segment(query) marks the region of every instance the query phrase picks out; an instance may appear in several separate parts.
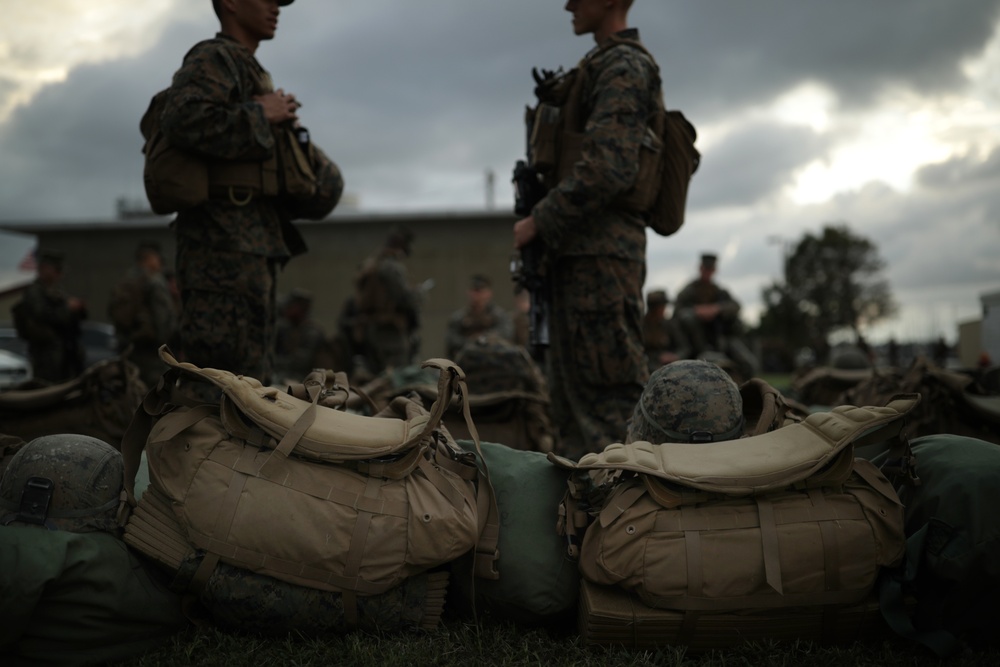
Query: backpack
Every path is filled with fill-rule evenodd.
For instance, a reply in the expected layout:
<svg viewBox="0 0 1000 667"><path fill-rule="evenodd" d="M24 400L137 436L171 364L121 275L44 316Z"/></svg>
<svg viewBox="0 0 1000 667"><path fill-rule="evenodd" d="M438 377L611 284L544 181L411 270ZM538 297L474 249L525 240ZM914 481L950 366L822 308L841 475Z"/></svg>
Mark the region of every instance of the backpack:
<svg viewBox="0 0 1000 667"><path fill-rule="evenodd" d="M843 391L838 399L840 403L861 404L877 404L896 392L919 393L923 398L918 410L911 418L910 438L943 433L966 436L1000 444L1000 392L989 388L972 374L943 368L923 356L918 356L907 369L891 369L879 368L872 371L868 378Z"/></svg>
<svg viewBox="0 0 1000 667"><path fill-rule="evenodd" d="M576 464L549 455L550 459L573 470L603 474L604 502L594 507L578 553L582 578L598 586L614 586L636 595L646 607L684 613L680 636L686 642L697 638L702 621L714 614L743 612L748 629L762 621L749 612L770 610L770 623L792 622L801 610L862 604L872 593L881 568L899 564L904 550L903 509L892 485L872 463L853 458L853 447L898 436L906 416L920 400L917 395L901 395L883 408L843 406L761 435L709 444L638 443L610 445L603 453L586 455ZM563 530L583 517L564 507L560 513ZM899 451L905 454L905 441L899 441Z"/></svg>
<svg viewBox="0 0 1000 667"><path fill-rule="evenodd" d="M911 442L919 484L896 483L905 508L906 554L903 566L883 572L879 587L882 613L889 626L899 635L924 645L940 657L949 657L968 647L977 648L996 644L1000 622L997 600L1000 596L1000 517L996 510L1000 503L1000 486L996 483L1000 470L1000 447L979 439L938 433L916 439ZM892 460L888 454L873 457L873 463L884 464Z"/></svg>
<svg viewBox="0 0 1000 667"><path fill-rule="evenodd" d="M419 403L401 397L374 418L343 411L349 395L345 376L317 371L285 393L251 378L177 362L164 346L160 358L170 367L159 386L147 395L123 441L126 487L133 509L125 527L125 542L175 572L193 559L200 559L190 578L189 590L196 595L205 590L219 562L291 584L342 594L346 623L357 627L365 604L358 599L383 594L406 581L475 549L476 573L483 577L496 577L497 513L488 479L438 424L453 392L466 393L462 370L446 359L425 362L439 371L439 399L428 413ZM184 387L193 382L210 383L224 392L218 404L194 400ZM133 500L133 481L145 448L151 483L137 503Z"/></svg>
<svg viewBox="0 0 1000 667"><path fill-rule="evenodd" d="M689 184L700 163L700 153L695 146L697 135L694 125L678 110L666 110L661 94L656 101L656 105L640 149L638 174L635 187L621 197L617 204L631 211L645 214L647 226L660 235L669 236L677 232L684 222ZM589 58L585 58L578 67L561 76L539 81L538 94L540 103L533 109L528 109L532 165L545 176L545 185L550 188L570 174L582 151L583 135L580 116L585 68ZM658 80L659 69L649 51L639 42L612 36L602 50L622 45L634 48L645 54L654 63Z"/></svg>
<svg viewBox="0 0 1000 667"><path fill-rule="evenodd" d="M0 393L0 421L4 433L29 441L39 436L65 433L74 433L95 437L118 449L135 411L140 405L147 390L136 365L123 356L117 358L100 361L86 369L80 376L62 383L44 386L35 386L30 382L23 386Z"/></svg>

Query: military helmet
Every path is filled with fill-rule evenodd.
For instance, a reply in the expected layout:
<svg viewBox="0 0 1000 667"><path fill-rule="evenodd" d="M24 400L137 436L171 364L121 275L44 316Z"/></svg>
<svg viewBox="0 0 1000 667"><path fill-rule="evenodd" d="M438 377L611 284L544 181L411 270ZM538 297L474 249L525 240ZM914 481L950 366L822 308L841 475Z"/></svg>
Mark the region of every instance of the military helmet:
<svg viewBox="0 0 1000 667"><path fill-rule="evenodd" d="M660 367L652 374L633 412L628 429L628 442L645 441L656 443L670 442L693 443L715 442L734 439L742 435L744 423L742 400L738 387L729 375L717 365L704 360L681 360Z"/></svg>
<svg viewBox="0 0 1000 667"><path fill-rule="evenodd" d="M124 466L121 454L106 442L93 437L76 434L57 434L38 437L26 444L12 457L0 481L0 525L26 525L33 524L74 532L116 531L117 515L124 478Z"/></svg>

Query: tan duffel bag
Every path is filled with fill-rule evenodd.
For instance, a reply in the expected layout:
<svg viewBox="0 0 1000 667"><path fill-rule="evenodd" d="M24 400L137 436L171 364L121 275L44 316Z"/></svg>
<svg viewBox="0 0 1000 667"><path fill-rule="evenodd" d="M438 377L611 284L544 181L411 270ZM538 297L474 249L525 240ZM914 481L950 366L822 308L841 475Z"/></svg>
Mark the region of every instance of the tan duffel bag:
<svg viewBox="0 0 1000 667"><path fill-rule="evenodd" d="M649 607L689 612L695 619L699 614L725 611L858 604L870 595L881 567L897 565L904 553L903 509L894 489L880 471L867 461L853 459L853 446L879 441L898 441L904 455L907 447L900 437L905 415L919 402L919 395L904 395L881 408L844 406L807 417L803 422L750 438L708 444L648 443L609 446L603 453L584 456L573 468L603 472L611 492L586 531L580 550L581 575L595 584L619 586L634 593Z"/></svg>
<svg viewBox="0 0 1000 667"><path fill-rule="evenodd" d="M473 455L464 453L437 424L454 392L466 392L462 370L446 359L424 362L440 372L439 400L428 414L418 402L398 398L382 416L368 417L321 405L330 375L316 371L303 383L310 401L262 384L255 379L177 362L164 347L159 355L171 368L139 409L122 444L129 495L144 446L148 462L150 484L128 519L124 539L128 544L173 570L192 557L205 555L190 585L196 592L220 561L293 584L342 593L347 607L358 597L382 594L412 576L447 563L476 548L478 574L495 578L497 528L495 502L487 478L478 472ZM223 390L218 404L200 404L187 398L182 385L192 381L210 382Z"/></svg>

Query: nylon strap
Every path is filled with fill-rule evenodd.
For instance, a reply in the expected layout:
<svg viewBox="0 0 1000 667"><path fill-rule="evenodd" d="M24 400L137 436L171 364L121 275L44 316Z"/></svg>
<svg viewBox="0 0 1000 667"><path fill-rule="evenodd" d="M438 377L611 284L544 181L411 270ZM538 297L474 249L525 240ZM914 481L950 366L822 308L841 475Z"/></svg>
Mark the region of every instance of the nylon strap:
<svg viewBox="0 0 1000 667"><path fill-rule="evenodd" d="M781 596L783 591L779 544L773 504L769 498L759 496L756 500L760 519L760 530L764 563L766 580L770 587Z"/></svg>

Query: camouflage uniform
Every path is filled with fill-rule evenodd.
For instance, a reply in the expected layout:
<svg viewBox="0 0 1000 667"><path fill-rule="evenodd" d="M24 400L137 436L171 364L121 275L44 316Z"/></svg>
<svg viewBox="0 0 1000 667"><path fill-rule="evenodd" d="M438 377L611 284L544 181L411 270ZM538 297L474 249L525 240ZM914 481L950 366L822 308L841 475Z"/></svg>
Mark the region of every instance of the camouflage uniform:
<svg viewBox="0 0 1000 667"><path fill-rule="evenodd" d="M129 358L139 369L141 378L147 387L153 387L166 369L158 354L159 347L173 340L177 330L178 316L166 278L162 273L150 274L137 267L132 267L113 291L109 306L109 316L115 327L120 349L132 347Z"/></svg>
<svg viewBox="0 0 1000 667"><path fill-rule="evenodd" d="M687 336L676 320L668 318L659 317L651 313L644 315L642 327L644 344L651 372L664 364L660 361L662 353L671 352L681 359L688 358L691 354L691 346Z"/></svg>
<svg viewBox="0 0 1000 667"><path fill-rule="evenodd" d="M407 271L403 261L408 254L400 248L385 247L363 263L355 283L356 293L354 299L347 304L341 318L341 326L349 336L352 358L360 359L368 372L375 375L390 367L399 367L411 364L416 352L420 322L419 295L408 283Z"/></svg>
<svg viewBox="0 0 1000 667"><path fill-rule="evenodd" d="M86 318L84 313L74 312L68 307L68 295L56 286L47 287L37 280L24 289L22 300L18 306L22 313L23 325L18 327L19 335L27 341L29 356L35 378L57 383L75 378L83 372L85 363L84 351L80 339L80 321Z"/></svg>
<svg viewBox="0 0 1000 667"><path fill-rule="evenodd" d="M485 334L494 334L507 341L513 341L514 335L514 325L511 316L502 308L495 303L491 301L482 313L475 313L467 306L454 312L449 319L446 338L446 357L453 360L458 352L468 339Z"/></svg>
<svg viewBox="0 0 1000 667"><path fill-rule="evenodd" d="M645 277L645 217L616 204L616 197L635 186L640 146L661 90L654 61L636 48L623 44L591 51L581 64L580 71L585 74L582 116L585 121L581 160L576 162L569 177L562 179L531 212L546 250L551 291L552 317L548 358L553 415L560 429L564 455L576 457L623 439L627 420L649 376L642 343L642 288ZM638 41L638 31L630 29L617 34L621 38Z"/></svg>
<svg viewBox="0 0 1000 667"><path fill-rule="evenodd" d="M283 317L279 317L277 321L275 356L275 381L302 381L313 368L329 368L331 360L326 357L326 337L322 328L314 321L309 319L297 324Z"/></svg>
<svg viewBox="0 0 1000 667"><path fill-rule="evenodd" d="M727 354L740 366L740 371L748 379L756 374L758 365L755 356L740 338L743 332L739 316L741 306L726 290L713 281L707 281L699 278L692 281L685 286L678 295L675 304L675 317L689 336L696 355L713 350ZM695 305L717 304L720 308L719 315L711 322L702 322L695 313Z"/></svg>
<svg viewBox="0 0 1000 667"><path fill-rule="evenodd" d="M329 208L321 203L338 199L344 185L336 166L316 148L313 168L317 178L317 194L309 201L257 196L243 206L217 195L204 204L179 213L174 224L178 240L176 270L182 297L181 340L183 358L197 366L218 368L268 381L271 373L276 308L275 297L276 271L292 257L305 251L305 244L289 221L302 217L322 217ZM270 78L250 51L232 38L220 33L215 38L195 44L174 76L161 119L162 132L173 146L216 160L264 161L275 151L275 137L261 107L251 97L271 91Z"/></svg>

